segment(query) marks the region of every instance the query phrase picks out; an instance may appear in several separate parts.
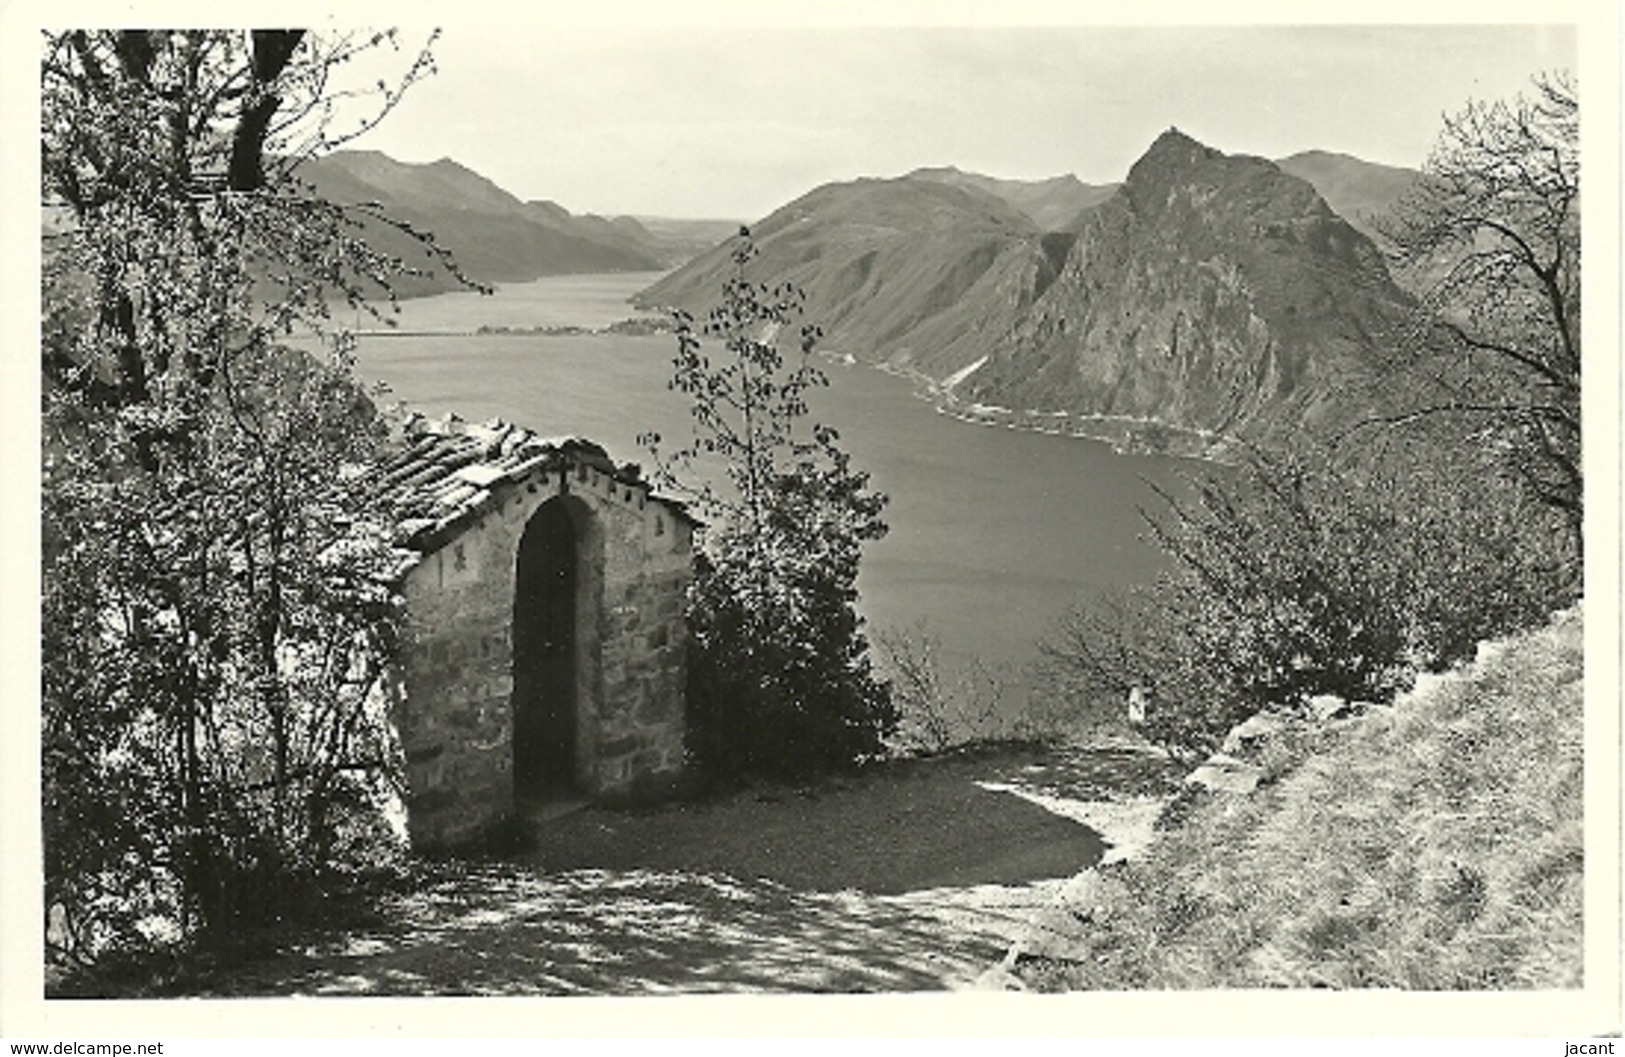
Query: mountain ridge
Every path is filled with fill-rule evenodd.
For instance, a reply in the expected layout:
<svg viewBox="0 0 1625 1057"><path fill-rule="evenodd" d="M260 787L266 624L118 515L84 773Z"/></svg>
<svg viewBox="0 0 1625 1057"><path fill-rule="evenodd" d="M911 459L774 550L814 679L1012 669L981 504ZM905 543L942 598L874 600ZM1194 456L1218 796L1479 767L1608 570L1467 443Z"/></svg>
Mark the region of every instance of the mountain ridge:
<svg viewBox="0 0 1625 1057"><path fill-rule="evenodd" d="M377 150L341 150L302 162L294 173L327 199L345 205L376 202L386 216L433 235L452 252L464 274L483 283L523 282L550 275L617 272L664 272L704 248L691 233L701 228L677 222L672 234L658 234L634 218L574 214L557 203L543 198L525 202L487 177L448 157L427 163L401 162ZM366 237L378 249L411 262L423 261L423 248L410 236L384 223L366 222ZM449 274L403 278L396 291L403 296L417 296L461 288Z"/></svg>
<svg viewBox="0 0 1625 1057"><path fill-rule="evenodd" d="M972 415L1045 415L1045 428L1106 420L1170 427L1206 447L1340 421L1367 398L1378 340L1411 309L1369 237L1338 215L1313 185L1264 158L1222 152L1172 128L1155 139L1125 177L1060 231L1048 231L981 180L944 168L825 185L780 208L754 227L761 256L751 267L758 281L791 281L808 291L807 317L826 327L826 350L932 381L949 409ZM639 304L702 309L726 276L727 252L719 247L639 294ZM1071 188L1076 177L1049 182Z"/></svg>
<svg viewBox="0 0 1625 1057"><path fill-rule="evenodd" d="M824 350L870 360L867 349L886 348L893 365L908 365L920 356L919 369L945 374L969 362L965 350L980 350L1013 322L1016 314L1052 276L1041 233L1027 216L991 194L932 181L898 178L868 178L819 186L775 211L751 227L759 253L754 274L800 285L807 294L806 317L825 327ZM704 308L733 270L726 244L704 254L639 294L635 302L644 307Z"/></svg>
<svg viewBox="0 0 1625 1057"><path fill-rule="evenodd" d="M1333 209L1380 246L1385 243L1379 223L1403 197L1415 189L1421 173L1412 169L1370 162L1346 153L1321 150L1307 150L1277 160L1276 164L1284 171L1310 182Z"/></svg>
<svg viewBox="0 0 1625 1057"><path fill-rule="evenodd" d="M906 174L905 179L927 180L980 191L994 195L1028 216L1044 232L1059 232L1068 230L1082 212L1104 200L1115 190L1116 184L1092 185L1083 183L1075 174L1069 173L1040 180L1005 179L962 170L952 165L917 168Z"/></svg>

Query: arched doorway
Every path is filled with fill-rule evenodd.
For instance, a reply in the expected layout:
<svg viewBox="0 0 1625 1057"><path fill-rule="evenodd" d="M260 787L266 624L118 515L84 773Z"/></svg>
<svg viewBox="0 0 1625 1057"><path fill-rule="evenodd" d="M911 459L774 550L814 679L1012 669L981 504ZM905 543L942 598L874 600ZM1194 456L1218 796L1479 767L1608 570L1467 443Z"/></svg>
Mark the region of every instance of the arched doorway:
<svg viewBox="0 0 1625 1057"><path fill-rule="evenodd" d="M559 496L542 504L528 522L518 548L513 617L513 775L516 800L522 803L569 797L581 791L582 770L578 745L583 744L581 688L587 681L582 614L590 600L583 557L588 535L589 513L580 501Z"/></svg>

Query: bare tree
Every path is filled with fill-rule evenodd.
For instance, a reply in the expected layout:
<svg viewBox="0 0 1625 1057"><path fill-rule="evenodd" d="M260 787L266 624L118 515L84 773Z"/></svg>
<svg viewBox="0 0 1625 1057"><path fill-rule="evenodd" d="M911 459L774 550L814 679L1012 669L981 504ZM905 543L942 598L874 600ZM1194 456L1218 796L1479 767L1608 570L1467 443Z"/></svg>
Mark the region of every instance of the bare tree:
<svg viewBox="0 0 1625 1057"><path fill-rule="evenodd" d="M1422 361L1429 384L1416 388L1416 404L1385 421L1408 422L1445 412L1480 422L1506 459L1504 464L1538 502L1559 512L1579 547L1583 512L1581 452L1580 186L1578 96L1574 80L1566 72L1537 76L1533 93L1507 101L1475 102L1448 119L1415 191L1401 202L1387 228L1399 267L1420 278L1424 311L1413 348L1429 349Z"/></svg>

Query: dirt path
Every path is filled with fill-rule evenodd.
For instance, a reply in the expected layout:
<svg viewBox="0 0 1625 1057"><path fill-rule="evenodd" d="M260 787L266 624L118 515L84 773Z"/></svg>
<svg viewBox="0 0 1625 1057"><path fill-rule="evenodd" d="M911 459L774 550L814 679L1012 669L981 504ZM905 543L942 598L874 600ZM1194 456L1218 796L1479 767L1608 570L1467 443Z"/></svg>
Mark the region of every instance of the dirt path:
<svg viewBox="0 0 1625 1057"><path fill-rule="evenodd" d="M588 809L538 825L535 853L510 862L440 866L425 887L387 901L378 926L295 945L214 979L209 994L633 994L722 991L858 992L927 990L968 985L999 959L1067 877L1099 860L1106 846L1093 830L1036 803L1076 802L1166 785L1166 764L1126 754L1020 752L990 757L908 762L813 790L748 793L724 800L631 812Z"/></svg>

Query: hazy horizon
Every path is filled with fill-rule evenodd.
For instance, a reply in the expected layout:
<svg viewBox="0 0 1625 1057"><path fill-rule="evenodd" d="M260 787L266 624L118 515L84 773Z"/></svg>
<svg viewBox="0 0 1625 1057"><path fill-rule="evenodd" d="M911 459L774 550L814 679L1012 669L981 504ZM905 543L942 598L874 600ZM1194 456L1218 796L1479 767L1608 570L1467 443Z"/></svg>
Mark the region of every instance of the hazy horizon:
<svg viewBox="0 0 1625 1057"><path fill-rule="evenodd" d="M1503 98L1526 88L1535 72L1575 65L1576 34L1573 26L995 26L767 25L723 28L659 23L669 12L638 23L541 27L513 21L450 21L434 50L438 72L413 88L379 128L350 145L416 163L451 157L524 199L550 199L577 213L755 219L823 183L945 165L1007 179L1038 180L1071 173L1087 183L1115 183L1160 132L1172 125L1219 150L1278 158L1313 149L1344 153L1378 164L1420 167L1446 115L1473 99ZM403 53L428 30L402 28Z"/></svg>

